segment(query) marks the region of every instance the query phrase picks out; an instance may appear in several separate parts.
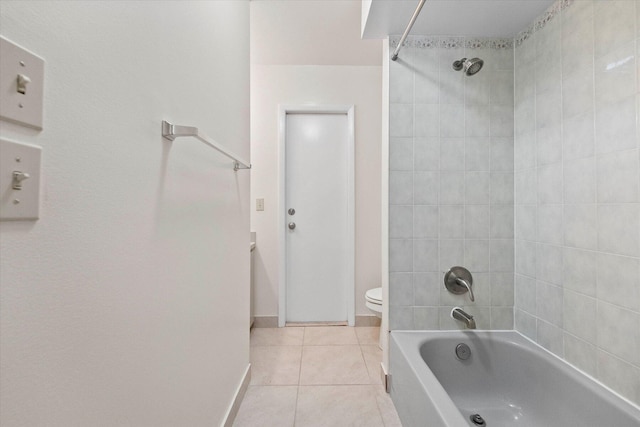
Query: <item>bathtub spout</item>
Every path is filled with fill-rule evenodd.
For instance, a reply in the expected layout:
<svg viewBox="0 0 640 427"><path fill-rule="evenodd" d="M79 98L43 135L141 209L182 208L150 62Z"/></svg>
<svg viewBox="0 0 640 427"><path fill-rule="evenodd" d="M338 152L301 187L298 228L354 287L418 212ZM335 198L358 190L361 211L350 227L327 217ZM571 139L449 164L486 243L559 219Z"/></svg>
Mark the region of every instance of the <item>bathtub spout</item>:
<svg viewBox="0 0 640 427"><path fill-rule="evenodd" d="M476 325L475 320L473 316L465 312L462 308L458 307L454 307L451 312L451 317L457 320L459 320L465 323L468 329L476 329Z"/></svg>

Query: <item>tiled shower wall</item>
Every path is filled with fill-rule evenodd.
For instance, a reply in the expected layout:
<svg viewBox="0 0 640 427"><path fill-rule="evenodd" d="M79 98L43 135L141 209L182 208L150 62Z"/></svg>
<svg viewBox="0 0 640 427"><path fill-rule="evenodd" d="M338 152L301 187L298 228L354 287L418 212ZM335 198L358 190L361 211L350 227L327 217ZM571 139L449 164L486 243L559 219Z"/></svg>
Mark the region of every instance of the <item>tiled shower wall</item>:
<svg viewBox="0 0 640 427"><path fill-rule="evenodd" d="M516 197L515 212L516 270L515 328L636 403L640 403L640 223L638 110L640 103L638 92L640 35L640 2L634 1L565 1L556 4L528 30L515 39L515 165Z"/></svg>
<svg viewBox="0 0 640 427"><path fill-rule="evenodd" d="M389 218L390 280L390 329L456 329L462 326L448 316L453 306L461 306L475 317L479 328L513 329L514 269L513 50L511 40L469 40L462 38L431 38L416 37L408 39L397 62L390 63L390 169ZM446 271L456 265L465 266L473 273L476 300L473 304L467 295L455 296L444 288L443 278ZM464 57L481 57L485 62L483 70L471 78L452 68L452 63ZM391 45L395 46L398 40L391 38Z"/></svg>

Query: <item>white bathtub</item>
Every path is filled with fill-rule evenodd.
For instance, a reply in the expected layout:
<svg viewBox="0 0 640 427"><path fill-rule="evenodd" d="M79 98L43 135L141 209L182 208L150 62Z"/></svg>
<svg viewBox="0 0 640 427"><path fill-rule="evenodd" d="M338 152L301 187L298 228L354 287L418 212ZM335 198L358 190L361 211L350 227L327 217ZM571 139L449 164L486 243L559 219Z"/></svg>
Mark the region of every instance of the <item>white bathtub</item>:
<svg viewBox="0 0 640 427"><path fill-rule="evenodd" d="M469 417L478 413L489 427L502 426L559 427L613 427L640 426L640 409L622 399L560 359L554 356L514 331L392 331L391 335L390 352L391 396L404 427L422 426L449 427L474 426ZM467 344L472 355L466 360L459 360L455 351L459 343Z"/></svg>

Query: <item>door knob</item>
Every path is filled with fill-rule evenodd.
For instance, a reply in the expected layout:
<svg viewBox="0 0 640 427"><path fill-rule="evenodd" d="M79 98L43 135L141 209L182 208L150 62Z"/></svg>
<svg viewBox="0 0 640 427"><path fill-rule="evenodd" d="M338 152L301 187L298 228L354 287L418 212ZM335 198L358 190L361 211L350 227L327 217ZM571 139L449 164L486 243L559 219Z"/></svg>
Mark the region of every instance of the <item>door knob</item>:
<svg viewBox="0 0 640 427"><path fill-rule="evenodd" d="M290 222L288 225L288 228L292 230L296 228L296 224L294 222Z"/></svg>
<svg viewBox="0 0 640 427"><path fill-rule="evenodd" d="M295 215L295 211L296 213L295 209L291 208L289 209L288 210L288 214L291 215Z"/></svg>

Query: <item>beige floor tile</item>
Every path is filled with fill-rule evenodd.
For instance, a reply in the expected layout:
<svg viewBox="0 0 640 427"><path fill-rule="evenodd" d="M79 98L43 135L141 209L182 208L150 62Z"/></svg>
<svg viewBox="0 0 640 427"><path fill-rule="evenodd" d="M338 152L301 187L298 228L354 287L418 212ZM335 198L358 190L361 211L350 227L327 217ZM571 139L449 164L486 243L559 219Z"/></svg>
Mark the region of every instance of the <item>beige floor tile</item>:
<svg viewBox="0 0 640 427"><path fill-rule="evenodd" d="M295 427L320 427L353 426L372 427L383 426L382 418L378 408L375 391L369 386L356 386L343 385L339 386L300 386L296 411Z"/></svg>
<svg viewBox="0 0 640 427"><path fill-rule="evenodd" d="M295 414L298 386L249 386L241 405L239 411L233 424L234 427L282 427L293 426Z"/></svg>
<svg viewBox="0 0 640 427"><path fill-rule="evenodd" d="M344 326L330 326L326 327L320 326L315 327L305 327L304 345L352 345L359 344L355 331L356 328Z"/></svg>
<svg viewBox="0 0 640 427"><path fill-rule="evenodd" d="M379 335L380 327L356 327L355 330L360 345L368 345L373 344L378 345L379 341Z"/></svg>
<svg viewBox="0 0 640 427"><path fill-rule="evenodd" d="M377 404L383 420L385 427L402 427L402 425L392 400L389 394L385 392L384 388L381 386L375 386L375 392Z"/></svg>
<svg viewBox="0 0 640 427"><path fill-rule="evenodd" d="M370 384L369 377L360 347L356 345L346 345L344 346L303 346L301 370L300 373L300 384L308 385L331 384Z"/></svg>
<svg viewBox="0 0 640 427"><path fill-rule="evenodd" d="M302 350L303 346L255 346L250 348L251 374L251 385L298 385L300 369Z"/></svg>
<svg viewBox="0 0 640 427"><path fill-rule="evenodd" d="M380 365L382 361L382 350L376 345L361 345L361 349L371 384L382 384L380 369L381 369Z"/></svg>
<svg viewBox="0 0 640 427"><path fill-rule="evenodd" d="M256 328L252 329L250 338L251 346L263 346L286 345L303 345L304 327L285 327L283 328Z"/></svg>

